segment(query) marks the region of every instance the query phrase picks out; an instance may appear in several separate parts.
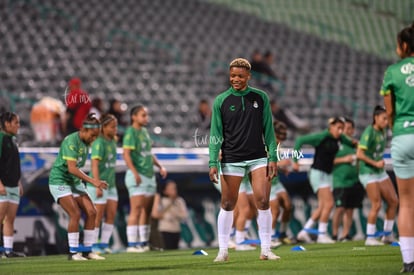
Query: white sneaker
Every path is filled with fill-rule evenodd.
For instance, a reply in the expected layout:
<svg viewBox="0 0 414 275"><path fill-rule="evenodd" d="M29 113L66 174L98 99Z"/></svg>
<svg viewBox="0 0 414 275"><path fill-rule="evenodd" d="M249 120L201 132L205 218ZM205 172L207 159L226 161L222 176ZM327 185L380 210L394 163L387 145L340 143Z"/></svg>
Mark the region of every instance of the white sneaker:
<svg viewBox="0 0 414 275"><path fill-rule="evenodd" d="M105 257L103 257L99 255L98 254L93 252L89 252L89 253L86 254L86 253L82 256L85 258L91 260L105 260Z"/></svg>
<svg viewBox="0 0 414 275"><path fill-rule="evenodd" d="M143 245L145 246L140 246L140 247L142 250L142 252L146 252L150 251L150 246L148 245Z"/></svg>
<svg viewBox="0 0 414 275"><path fill-rule="evenodd" d="M310 236L305 230L301 230L298 234L297 236L297 240L307 243L313 243L313 241Z"/></svg>
<svg viewBox="0 0 414 275"><path fill-rule="evenodd" d="M261 254L260 256L260 260L279 260L280 258L279 256L275 255L272 251L268 250L267 252Z"/></svg>
<svg viewBox="0 0 414 275"><path fill-rule="evenodd" d="M372 238L367 238L365 242L365 246L380 246L384 245L384 243L377 240L378 239Z"/></svg>
<svg viewBox="0 0 414 275"><path fill-rule="evenodd" d="M70 253L68 257L68 260L80 261L84 261L88 260L87 258L83 257L81 253Z"/></svg>
<svg viewBox="0 0 414 275"><path fill-rule="evenodd" d="M142 248L143 247L139 247L131 246L129 247L127 247L126 252L129 253L142 253L144 252Z"/></svg>
<svg viewBox="0 0 414 275"><path fill-rule="evenodd" d="M331 237L325 234L320 234L317 239L317 243L322 244L334 244L335 242Z"/></svg>
<svg viewBox="0 0 414 275"><path fill-rule="evenodd" d="M282 242L276 239L272 240L271 241L271 248L276 248L282 245Z"/></svg>
<svg viewBox="0 0 414 275"><path fill-rule="evenodd" d="M257 249L255 248L257 247L245 244L237 244L235 248L236 251L249 251Z"/></svg>
<svg viewBox="0 0 414 275"><path fill-rule="evenodd" d="M228 258L228 253L224 253L223 251L223 253L219 252L219 253L215 259L214 262L224 262L228 261L229 257Z"/></svg>

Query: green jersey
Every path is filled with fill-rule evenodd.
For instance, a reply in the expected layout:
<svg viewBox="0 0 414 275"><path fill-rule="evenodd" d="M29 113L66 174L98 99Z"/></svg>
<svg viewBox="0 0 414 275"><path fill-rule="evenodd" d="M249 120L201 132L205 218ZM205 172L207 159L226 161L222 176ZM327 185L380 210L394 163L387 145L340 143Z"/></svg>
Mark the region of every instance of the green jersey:
<svg viewBox="0 0 414 275"><path fill-rule="evenodd" d="M383 154L385 149L386 143L386 135L385 130L377 130L370 124L364 131L361 137L358 147L364 150L366 156L375 161L383 160ZM370 165L363 161L359 161L359 174L370 174L374 173L376 174L381 172L385 169L381 168L377 168Z"/></svg>
<svg viewBox="0 0 414 275"><path fill-rule="evenodd" d="M393 132L393 136L408 134L414 134L414 57L408 57L388 67L385 73L380 93L383 95L390 95L393 97L395 114L394 119Z"/></svg>
<svg viewBox="0 0 414 275"><path fill-rule="evenodd" d="M128 127L125 133L123 140L123 148L131 150L131 158L134 166L140 174L142 174L147 177L152 177L154 173L153 162L153 156L151 151L152 147L152 142L146 128L142 128L139 130L133 127Z"/></svg>
<svg viewBox="0 0 414 275"><path fill-rule="evenodd" d="M351 187L358 182L358 169L356 164L350 163L342 163L334 165L333 174L333 188L342 188ZM339 150L336 155L336 158L345 156L350 155L356 155L356 149L348 144L342 143L340 146Z"/></svg>
<svg viewBox="0 0 414 275"><path fill-rule="evenodd" d="M74 132L66 137L63 141L60 147L58 155L54 163L50 173L49 180L49 184L54 185L70 184L73 185L78 184L81 180L77 177L69 173L67 164L67 160L76 161L76 167L80 168L84 166L87 158L88 152L88 146L80 139L79 132Z"/></svg>
<svg viewBox="0 0 414 275"><path fill-rule="evenodd" d="M116 154L116 142L113 140L107 140L104 136L99 136L92 145L91 154L91 160L96 159L100 161L98 166L99 172L99 176L101 180L105 180L108 184L110 188L115 186L115 176ZM92 171L90 175L92 178Z"/></svg>

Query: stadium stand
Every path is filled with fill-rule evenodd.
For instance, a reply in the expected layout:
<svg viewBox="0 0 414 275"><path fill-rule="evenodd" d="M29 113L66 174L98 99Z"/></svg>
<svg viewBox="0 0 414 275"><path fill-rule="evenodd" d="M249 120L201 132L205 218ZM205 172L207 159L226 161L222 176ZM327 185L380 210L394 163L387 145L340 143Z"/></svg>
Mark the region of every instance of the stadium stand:
<svg viewBox="0 0 414 275"><path fill-rule="evenodd" d="M318 5L311 5L306 1L267 1L266 10L254 13L256 1L199 1L185 0L167 1L157 0L123 1L99 0L83 1L79 0L69 1L9 0L0 2L0 16L2 20L0 27L0 62L5 65L0 71L0 91L11 103L11 107L22 116L23 126L28 127L30 106L45 94L63 100L67 81L75 75L83 80L83 86L91 96L98 95L104 98L119 97L130 106L136 103L143 103L149 107L152 118L149 127L159 146L194 146L193 139L195 128L189 122L190 113L195 111L199 98L211 98L228 87L227 65L231 59L241 56L248 57L256 49L270 50L275 54L278 68L287 78L283 83L274 82L277 92L269 92L271 96L301 117L309 119L314 130L325 128L327 117L340 114L355 118L359 132L371 119L371 106L382 102L378 92L385 67L391 62L389 55L375 52L371 43L360 42L371 45L367 51L348 46L343 39L335 40L329 37L318 37L312 28L316 28L308 16L309 12L315 14L321 19L316 23L328 27L337 26L353 30L353 25L348 25L356 11L367 20L366 29L359 29L361 35L355 36L352 41L362 40L362 34L373 34L368 38L379 37L393 45L393 37L389 42L383 35L391 29L395 33L397 23L389 24L389 15L376 16L372 14L382 7L394 9L387 1L378 1L384 4L362 9L355 4L374 1L318 1ZM399 3L396 14L405 20L406 1L391 1ZM211 2L226 2L234 6L232 10ZM31 138L24 144L33 145ZM299 24L311 29L298 28ZM342 12L344 5L349 12ZM242 11L233 10L242 6ZM268 18L277 18L278 23ZM162 131L153 132L156 127Z"/></svg>

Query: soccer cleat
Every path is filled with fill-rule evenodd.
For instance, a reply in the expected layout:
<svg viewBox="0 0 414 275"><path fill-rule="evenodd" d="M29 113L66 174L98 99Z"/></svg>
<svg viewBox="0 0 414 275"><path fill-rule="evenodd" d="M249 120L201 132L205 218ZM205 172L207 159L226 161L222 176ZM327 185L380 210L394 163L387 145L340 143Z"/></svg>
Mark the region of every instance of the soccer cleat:
<svg viewBox="0 0 414 275"><path fill-rule="evenodd" d="M146 252L150 251L150 246L148 245L144 245L139 247L142 249L142 252Z"/></svg>
<svg viewBox="0 0 414 275"><path fill-rule="evenodd" d="M272 239L274 240L271 240L271 248L276 248L282 245L282 242L276 239Z"/></svg>
<svg viewBox="0 0 414 275"><path fill-rule="evenodd" d="M126 252L129 253L142 253L144 252L142 248L143 247L139 247L131 246L129 247L127 247Z"/></svg>
<svg viewBox="0 0 414 275"><path fill-rule="evenodd" d="M313 243L312 239L308 233L304 230L302 230L298 233L297 237L297 241L298 240L305 243Z"/></svg>
<svg viewBox="0 0 414 275"><path fill-rule="evenodd" d="M228 261L229 257L228 254L223 252L223 253L218 252L220 253L217 256L214 260L214 262L224 262Z"/></svg>
<svg viewBox="0 0 414 275"><path fill-rule="evenodd" d="M79 261L86 261L87 259L88 258L84 258L81 254L82 253L70 253L68 256L68 260Z"/></svg>
<svg viewBox="0 0 414 275"><path fill-rule="evenodd" d="M235 248L236 251L249 251L254 250L257 248L255 247L250 245L244 244L237 244Z"/></svg>
<svg viewBox="0 0 414 275"><path fill-rule="evenodd" d="M87 259L92 260L105 260L105 258L93 252L86 252L82 253L82 256Z"/></svg>
<svg viewBox="0 0 414 275"><path fill-rule="evenodd" d="M384 245L384 243L374 238L367 238L365 242L365 246L380 246Z"/></svg>
<svg viewBox="0 0 414 275"><path fill-rule="evenodd" d="M335 242L332 238L325 234L320 234L322 235L318 235L317 239L317 243L320 244L334 244Z"/></svg>
<svg viewBox="0 0 414 275"><path fill-rule="evenodd" d="M400 273L405 273L414 272L414 262L408 264L404 263L403 265L403 268L401 269Z"/></svg>
<svg viewBox="0 0 414 275"><path fill-rule="evenodd" d="M270 250L266 252L261 254L260 256L260 260L279 260L280 258L280 257L276 255L271 251Z"/></svg>

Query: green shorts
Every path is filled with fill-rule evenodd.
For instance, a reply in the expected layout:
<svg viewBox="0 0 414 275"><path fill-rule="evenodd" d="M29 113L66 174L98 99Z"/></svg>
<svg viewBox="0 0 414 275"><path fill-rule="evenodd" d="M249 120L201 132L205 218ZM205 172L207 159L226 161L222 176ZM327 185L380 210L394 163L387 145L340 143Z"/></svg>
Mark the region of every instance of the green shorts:
<svg viewBox="0 0 414 275"><path fill-rule="evenodd" d="M365 189L367 185L371 183L376 183L381 182L389 178L388 174L384 171L382 171L382 172L370 174L360 174L359 176L359 180L364 187Z"/></svg>
<svg viewBox="0 0 414 275"><path fill-rule="evenodd" d="M286 192L286 190L278 178L277 178L272 181L272 182L270 194L270 200L272 200L276 199L277 195L282 192Z"/></svg>
<svg viewBox="0 0 414 275"><path fill-rule="evenodd" d="M80 182L79 183L74 185L62 184L61 185L55 184L49 184L49 189L56 203L57 202L58 204L58 200L63 197L71 195L74 197L78 197L85 194L89 196L89 195L86 188L84 183Z"/></svg>
<svg viewBox="0 0 414 275"><path fill-rule="evenodd" d="M19 204L20 200L19 189L19 187L9 187L5 186L6 191L6 195L0 195L0 202L7 202L15 204Z"/></svg>
<svg viewBox="0 0 414 275"><path fill-rule="evenodd" d="M221 163L221 174L223 175L227 175L243 177L249 173L257 169L262 167L266 167L268 165L268 161L267 158L260 158L258 159L245 161L232 163Z"/></svg>
<svg viewBox="0 0 414 275"><path fill-rule="evenodd" d="M309 172L309 180L314 193L317 193L318 189L328 187L332 189L333 187L333 175L316 169L311 168Z"/></svg>
<svg viewBox="0 0 414 275"><path fill-rule="evenodd" d="M90 184L87 184L87 190L94 204L106 204L108 200L117 201L118 201L118 195L117 188L115 187L111 187L105 190L103 190L103 193L101 197L97 198L96 195L96 187Z"/></svg>
<svg viewBox="0 0 414 275"><path fill-rule="evenodd" d="M405 179L414 178L414 134L408 134L406 135L402 135L396 136L392 138L391 147L391 151L392 163L395 174L398 178Z"/></svg>
<svg viewBox="0 0 414 275"><path fill-rule="evenodd" d="M155 195L156 191L156 184L155 175L150 178L149 178L141 174L140 173L141 180L141 184L137 185L135 178L131 170L127 170L126 174L125 175L125 184L127 188L129 193L129 197L140 195L151 196Z"/></svg>

